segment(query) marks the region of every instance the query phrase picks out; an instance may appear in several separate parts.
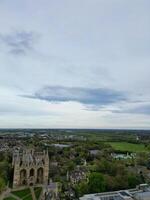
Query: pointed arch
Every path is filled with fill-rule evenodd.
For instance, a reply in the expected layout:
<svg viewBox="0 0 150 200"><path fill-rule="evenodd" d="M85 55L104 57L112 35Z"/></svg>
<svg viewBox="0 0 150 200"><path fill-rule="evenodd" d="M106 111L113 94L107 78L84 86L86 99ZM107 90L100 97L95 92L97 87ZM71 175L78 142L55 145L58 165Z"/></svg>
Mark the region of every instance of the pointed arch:
<svg viewBox="0 0 150 200"><path fill-rule="evenodd" d="M34 176L35 172L33 168L31 169L30 170L29 176L31 177Z"/></svg>
<svg viewBox="0 0 150 200"><path fill-rule="evenodd" d="M37 171L37 183L42 184L43 183L44 175L44 170L41 166Z"/></svg>
<svg viewBox="0 0 150 200"><path fill-rule="evenodd" d="M27 181L27 171L24 169L23 168L20 172L20 184L22 185L26 185Z"/></svg>

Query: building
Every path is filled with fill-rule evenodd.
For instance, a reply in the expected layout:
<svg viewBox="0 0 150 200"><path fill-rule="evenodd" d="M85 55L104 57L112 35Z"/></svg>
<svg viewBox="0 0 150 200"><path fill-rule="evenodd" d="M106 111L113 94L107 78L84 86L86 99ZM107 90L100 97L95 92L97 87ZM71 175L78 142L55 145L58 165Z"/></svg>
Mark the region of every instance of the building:
<svg viewBox="0 0 150 200"><path fill-rule="evenodd" d="M88 173L86 169L82 168L80 168L78 167L77 169L69 173L67 173L67 177L68 181L70 181L71 184L74 185L82 181L86 181L87 183L88 179Z"/></svg>
<svg viewBox="0 0 150 200"><path fill-rule="evenodd" d="M48 151L38 152L33 151L35 150L27 150L19 151L20 150L13 152L13 159L12 163L14 170L13 182L13 186L14 188L19 186L28 185L44 184L46 185L48 184L49 166L49 158Z"/></svg>
<svg viewBox="0 0 150 200"><path fill-rule="evenodd" d="M150 200L150 189L148 185L146 184L141 184L141 185L134 189L124 190L120 191L108 192L103 193L89 194L85 195L79 199L82 200Z"/></svg>
<svg viewBox="0 0 150 200"><path fill-rule="evenodd" d="M133 200L133 199L127 191L119 191L117 192L111 192L103 193L93 194L85 195L79 199L82 200Z"/></svg>
<svg viewBox="0 0 150 200"><path fill-rule="evenodd" d="M58 194L59 194L58 183L56 182L50 182L49 185L47 185L45 193L45 199L48 200L55 200L59 199Z"/></svg>
<svg viewBox="0 0 150 200"><path fill-rule="evenodd" d="M133 159L135 159L136 155L135 153L130 153L132 154L126 153L128 154L118 153L111 153L111 155L114 159L119 160Z"/></svg>
<svg viewBox="0 0 150 200"><path fill-rule="evenodd" d="M100 154L101 153L100 150L90 150L90 155L92 156L96 156Z"/></svg>

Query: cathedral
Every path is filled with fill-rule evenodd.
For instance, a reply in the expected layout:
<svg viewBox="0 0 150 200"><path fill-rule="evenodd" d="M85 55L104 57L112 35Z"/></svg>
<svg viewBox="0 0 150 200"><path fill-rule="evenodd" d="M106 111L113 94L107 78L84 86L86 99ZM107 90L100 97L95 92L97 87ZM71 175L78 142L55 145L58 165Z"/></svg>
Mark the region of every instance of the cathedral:
<svg viewBox="0 0 150 200"><path fill-rule="evenodd" d="M19 186L27 185L31 186L33 185L42 184L46 185L48 184L49 168L49 158L48 151L38 152L33 151L35 150L25 150L21 151L15 151L13 154L13 160L12 162L14 170L13 185L14 189L15 188Z"/></svg>

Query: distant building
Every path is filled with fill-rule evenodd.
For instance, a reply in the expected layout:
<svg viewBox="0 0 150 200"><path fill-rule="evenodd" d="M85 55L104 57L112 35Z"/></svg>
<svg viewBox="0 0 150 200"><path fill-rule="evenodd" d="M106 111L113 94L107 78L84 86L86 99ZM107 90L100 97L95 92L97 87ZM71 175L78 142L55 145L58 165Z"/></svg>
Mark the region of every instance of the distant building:
<svg viewBox="0 0 150 200"><path fill-rule="evenodd" d="M45 193L45 200L57 200L58 198L59 191L58 190L58 183L54 182L50 182L52 183L49 183L49 185L47 185Z"/></svg>
<svg viewBox="0 0 150 200"><path fill-rule="evenodd" d="M98 156L96 155L100 154L100 150L90 150L90 155L94 156Z"/></svg>
<svg viewBox="0 0 150 200"><path fill-rule="evenodd" d="M67 178L70 182L73 186L74 185L82 181L88 181L87 171L88 170L84 169L77 168L77 169L67 174Z"/></svg>
<svg viewBox="0 0 150 200"><path fill-rule="evenodd" d="M23 150L22 152L18 151L15 151L13 154L13 159L12 163L14 170L13 182L13 186L14 188L19 186L28 185L44 184L48 184L49 166L49 159L48 150L46 153L45 151L41 152L36 152L33 150Z"/></svg>
<svg viewBox="0 0 150 200"><path fill-rule="evenodd" d="M121 153L112 153L111 155L114 159L121 160L129 159L133 159L137 156L136 155L135 153L128 154L130 153L125 154Z"/></svg>
<svg viewBox="0 0 150 200"><path fill-rule="evenodd" d="M120 191L108 192L103 193L89 194L85 195L79 199L82 200L150 200L150 189L147 184L141 184L141 185L134 189L124 190Z"/></svg>

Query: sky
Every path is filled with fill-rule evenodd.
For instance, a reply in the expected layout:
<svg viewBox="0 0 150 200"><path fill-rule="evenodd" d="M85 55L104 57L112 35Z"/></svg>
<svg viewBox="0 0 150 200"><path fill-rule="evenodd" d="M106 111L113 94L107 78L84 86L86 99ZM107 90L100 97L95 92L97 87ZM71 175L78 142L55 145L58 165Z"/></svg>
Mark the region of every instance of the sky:
<svg viewBox="0 0 150 200"><path fill-rule="evenodd" d="M0 128L117 128L150 129L150 11L150 0L38 0L0 0Z"/></svg>

